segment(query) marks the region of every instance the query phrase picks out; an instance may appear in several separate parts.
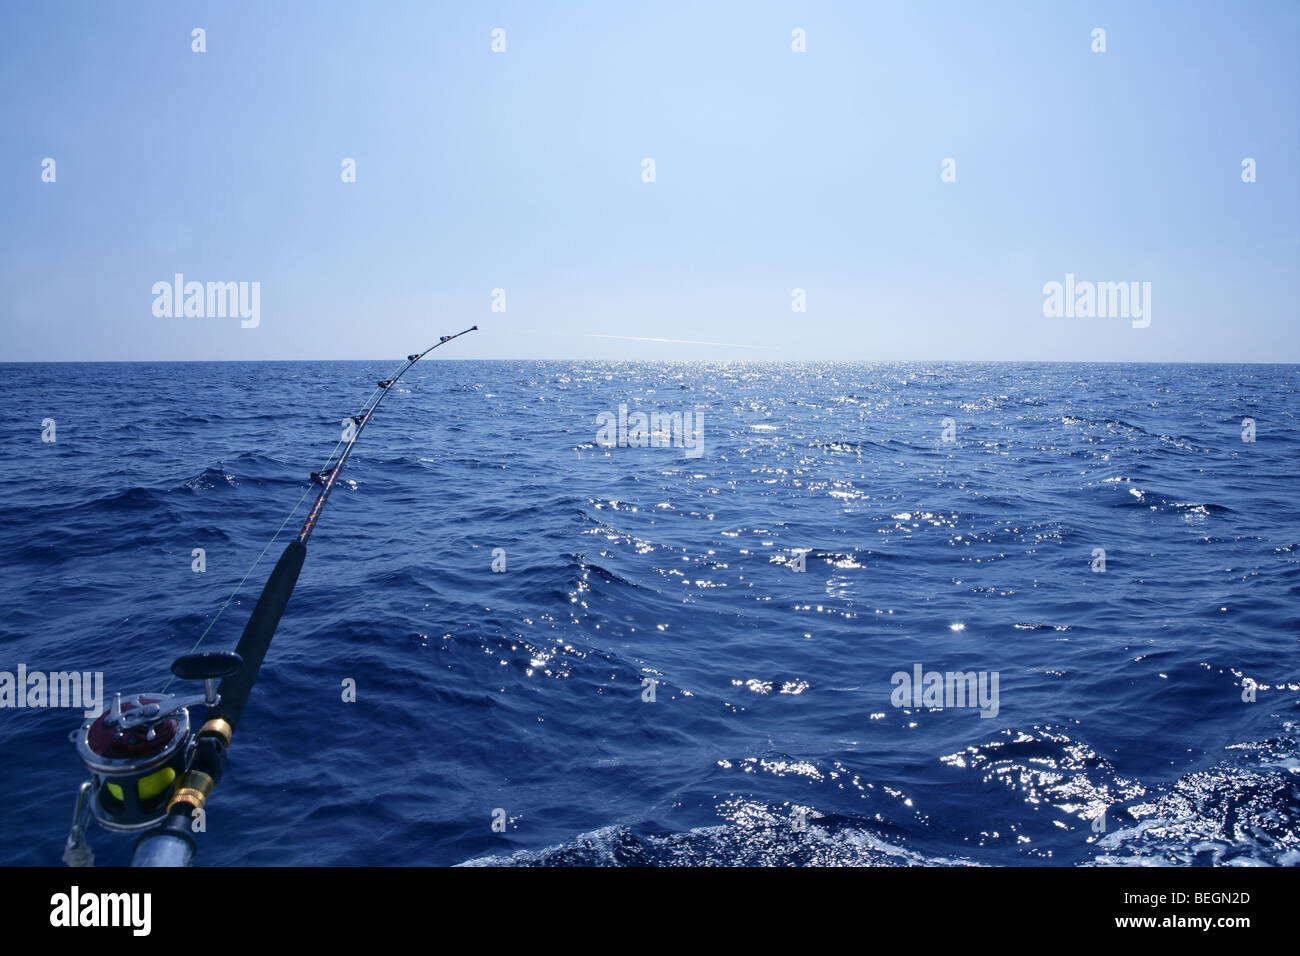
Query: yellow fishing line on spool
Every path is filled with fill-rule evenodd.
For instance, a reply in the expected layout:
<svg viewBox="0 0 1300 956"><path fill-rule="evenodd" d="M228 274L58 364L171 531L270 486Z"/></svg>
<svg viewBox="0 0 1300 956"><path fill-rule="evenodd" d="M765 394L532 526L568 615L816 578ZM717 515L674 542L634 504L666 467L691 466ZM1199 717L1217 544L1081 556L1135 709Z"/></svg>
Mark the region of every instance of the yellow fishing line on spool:
<svg viewBox="0 0 1300 956"><path fill-rule="evenodd" d="M164 767L158 771L137 781L137 794L140 801L148 801L169 789L176 778L176 772L170 767ZM119 784L109 782L105 785L110 794L119 801L123 801L123 792Z"/></svg>

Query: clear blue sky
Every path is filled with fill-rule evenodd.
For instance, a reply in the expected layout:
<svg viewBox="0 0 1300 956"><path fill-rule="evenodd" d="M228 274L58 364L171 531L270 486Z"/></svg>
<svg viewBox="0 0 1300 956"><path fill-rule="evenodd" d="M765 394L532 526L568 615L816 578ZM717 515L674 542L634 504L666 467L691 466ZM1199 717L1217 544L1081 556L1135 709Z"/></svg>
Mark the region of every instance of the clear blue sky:
<svg viewBox="0 0 1300 956"><path fill-rule="evenodd" d="M4 4L0 25L0 360L393 358L474 322L484 329L456 347L458 358L801 359L1012 359L1152 361L1300 361L1300 2L981 3L104 3ZM1151 327L1136 330L1124 319L1045 319L1042 286L1069 273L1088 280L1152 282ZM237 319L154 317L152 286L180 271L188 280L261 282L261 325L244 330ZM593 334L735 343L773 350L593 338ZM191 53L191 28L205 28L207 53ZM791 312L792 288L807 289L807 313ZM1257 183L1241 182L1242 158L1258 161ZM356 158L358 182L340 181L343 158ZM1091 52L1092 28L1106 29L1107 53ZM957 182L940 182L940 162L956 159ZM794 27L807 31L807 53L790 51ZM506 53L490 52L494 27L506 29ZM506 313L489 311L495 287L506 289ZM655 159L657 182L641 182L642 158ZM41 182L43 158L56 159L56 183Z"/></svg>

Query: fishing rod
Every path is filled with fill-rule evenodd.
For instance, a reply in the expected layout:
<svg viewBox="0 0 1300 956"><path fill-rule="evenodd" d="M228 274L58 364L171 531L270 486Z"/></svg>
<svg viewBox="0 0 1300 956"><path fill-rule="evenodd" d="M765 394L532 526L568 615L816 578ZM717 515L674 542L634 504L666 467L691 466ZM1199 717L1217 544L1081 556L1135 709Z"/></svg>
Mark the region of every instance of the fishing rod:
<svg viewBox="0 0 1300 956"><path fill-rule="evenodd" d="M187 866L198 849L194 833L205 831L204 806L224 771L230 744L272 639L305 561L306 545L360 435L385 396L414 364L433 350L478 328L474 327L444 337L423 352L411 354L395 375L380 381L358 415L352 416L341 440L281 526L281 531L314 487L320 489L297 536L286 547L265 584L234 651L191 652L176 659L170 667L175 679L204 681L204 694L184 697L163 693L115 694L109 710L85 723L73 736L79 758L92 777L81 785L63 858L69 866L93 866L93 853L84 835L89 815L108 830L143 833L135 844L132 866ZM192 733L189 709L201 705L206 708L203 723ZM239 585L217 613L217 618L238 592Z"/></svg>

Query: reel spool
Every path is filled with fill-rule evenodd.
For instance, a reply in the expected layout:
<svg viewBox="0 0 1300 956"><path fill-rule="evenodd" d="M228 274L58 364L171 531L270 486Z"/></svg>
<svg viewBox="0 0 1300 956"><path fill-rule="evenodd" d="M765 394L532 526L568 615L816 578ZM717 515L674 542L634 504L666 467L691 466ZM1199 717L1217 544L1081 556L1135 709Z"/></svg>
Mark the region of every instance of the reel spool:
<svg viewBox="0 0 1300 956"><path fill-rule="evenodd" d="M91 774L87 804L91 814L103 828L120 831L140 831L162 823L178 777L186 770L193 736L188 708L203 703L209 710L221 702L216 687L217 679L234 673L243 665L240 656L232 652L207 652L182 656L171 667L176 677L204 680L204 695L184 697L164 694L143 693L126 696L116 694L109 711L85 723L74 737L78 757Z"/></svg>

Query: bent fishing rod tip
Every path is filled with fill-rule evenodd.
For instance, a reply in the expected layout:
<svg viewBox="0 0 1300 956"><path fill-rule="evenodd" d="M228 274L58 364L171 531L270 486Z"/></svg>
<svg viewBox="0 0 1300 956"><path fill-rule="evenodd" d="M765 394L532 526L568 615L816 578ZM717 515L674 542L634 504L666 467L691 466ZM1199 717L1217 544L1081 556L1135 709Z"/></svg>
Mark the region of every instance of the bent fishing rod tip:
<svg viewBox="0 0 1300 956"><path fill-rule="evenodd" d="M454 335L447 335L441 336L439 343L440 344L444 343L469 332L478 330L479 326L475 325Z"/></svg>

